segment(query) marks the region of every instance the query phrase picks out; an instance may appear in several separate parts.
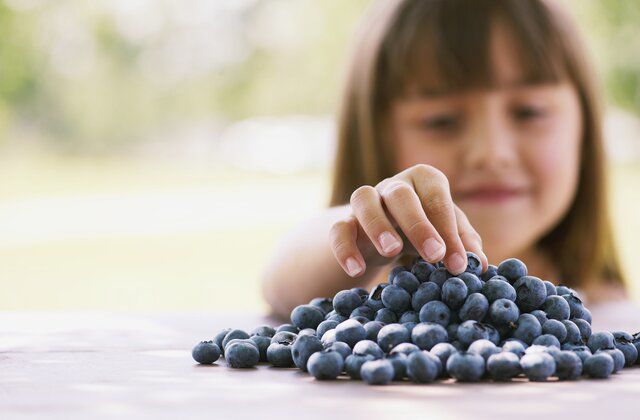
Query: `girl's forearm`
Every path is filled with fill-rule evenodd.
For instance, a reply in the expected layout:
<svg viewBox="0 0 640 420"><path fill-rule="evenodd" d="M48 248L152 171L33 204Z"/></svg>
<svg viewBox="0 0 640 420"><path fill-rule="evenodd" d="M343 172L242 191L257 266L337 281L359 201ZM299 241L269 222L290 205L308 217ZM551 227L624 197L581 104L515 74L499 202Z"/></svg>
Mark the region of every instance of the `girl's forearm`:
<svg viewBox="0 0 640 420"><path fill-rule="evenodd" d="M331 207L321 214L301 224L282 239L264 273L262 280L263 295L277 316L288 317L291 310L296 306L307 302L316 297L333 297L338 291L352 287L368 285L379 272L381 266L367 266L365 273L356 278L349 277L340 266L332 254L329 239L330 228L337 220L347 218L351 212L350 205Z"/></svg>

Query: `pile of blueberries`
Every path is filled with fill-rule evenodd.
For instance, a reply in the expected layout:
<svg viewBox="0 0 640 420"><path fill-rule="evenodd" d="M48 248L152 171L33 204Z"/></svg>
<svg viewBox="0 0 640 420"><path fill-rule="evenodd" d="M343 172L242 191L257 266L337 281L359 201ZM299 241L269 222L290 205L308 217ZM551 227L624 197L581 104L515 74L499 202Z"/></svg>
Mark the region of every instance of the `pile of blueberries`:
<svg viewBox="0 0 640 420"><path fill-rule="evenodd" d="M417 383L428 383L440 378L453 378L458 381L473 382L488 378L497 381L506 381L523 376L532 381L545 381L552 376L562 380L574 380L583 375L593 378L606 378L622 369L639 363L640 333L633 335L623 332L591 332L591 314L573 289L528 275L525 264L514 258L505 260L497 266L491 265L483 274L481 262L475 254L469 252L466 272L453 276L441 262L433 265L417 257L411 269L400 265L390 271L387 283L377 285L369 292L361 288L340 291L332 298L315 298L308 304L298 306L291 313L291 323L277 327L259 326L250 333L237 329L224 329L213 340L199 342L192 351L193 360L209 365L223 356L228 366L234 368L250 368L262 361L283 368L296 367L322 380L335 379L344 373L353 379L361 379L370 384L381 384L408 379Z"/></svg>

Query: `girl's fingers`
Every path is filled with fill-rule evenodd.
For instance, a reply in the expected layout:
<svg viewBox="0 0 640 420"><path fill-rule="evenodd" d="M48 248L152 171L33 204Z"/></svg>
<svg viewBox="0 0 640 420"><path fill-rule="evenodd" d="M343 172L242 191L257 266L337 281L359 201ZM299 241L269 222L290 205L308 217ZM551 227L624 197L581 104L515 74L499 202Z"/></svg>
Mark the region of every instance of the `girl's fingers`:
<svg viewBox="0 0 640 420"><path fill-rule="evenodd" d="M472 226L467 217L464 213L458 206L454 204L459 235L466 250L475 253L481 260L483 268L483 272L488 268L488 260L482 249L482 242L480 236Z"/></svg>
<svg viewBox="0 0 640 420"><path fill-rule="evenodd" d="M447 178L442 172L428 165L422 165L414 171L412 177L413 185L428 218L444 241L446 248L444 263L447 269L453 274L459 274L466 270L467 263L466 252L459 234L456 216Z"/></svg>
<svg viewBox="0 0 640 420"><path fill-rule="evenodd" d="M445 254L445 245L442 239L427 217L423 209L419 199L411 185L404 181L394 180L381 185L381 194L385 205L391 215L409 240L424 259L430 262L438 262Z"/></svg>
<svg viewBox="0 0 640 420"><path fill-rule="evenodd" d="M379 254L385 257L391 257L397 255L402 249L402 240L389 220L383 207L380 195L376 189L371 186L362 186L355 190L351 196L351 208L359 224L376 248Z"/></svg>
<svg viewBox="0 0 640 420"><path fill-rule="evenodd" d="M359 277L366 269L366 265L363 257L357 246L357 240L358 228L357 221L353 215L346 219L335 222L329 231L331 249L336 259L347 274L352 277Z"/></svg>

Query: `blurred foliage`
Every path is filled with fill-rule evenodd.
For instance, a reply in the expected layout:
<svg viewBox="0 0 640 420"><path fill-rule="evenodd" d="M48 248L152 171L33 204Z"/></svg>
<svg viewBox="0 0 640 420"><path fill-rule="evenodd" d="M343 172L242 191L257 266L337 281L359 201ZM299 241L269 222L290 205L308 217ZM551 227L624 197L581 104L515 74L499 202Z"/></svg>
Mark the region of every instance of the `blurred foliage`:
<svg viewBox="0 0 640 420"><path fill-rule="evenodd" d="M194 121L216 121L222 126L228 122L256 115L325 114L334 111L346 50L356 21L370 1L314 0L99 0L88 2L77 0L0 0L0 146L16 146L28 138L57 152L82 153L126 152L128 145L145 140L176 125L187 125ZM640 1L575 0L569 2L590 40L609 95L616 105L640 114Z"/></svg>

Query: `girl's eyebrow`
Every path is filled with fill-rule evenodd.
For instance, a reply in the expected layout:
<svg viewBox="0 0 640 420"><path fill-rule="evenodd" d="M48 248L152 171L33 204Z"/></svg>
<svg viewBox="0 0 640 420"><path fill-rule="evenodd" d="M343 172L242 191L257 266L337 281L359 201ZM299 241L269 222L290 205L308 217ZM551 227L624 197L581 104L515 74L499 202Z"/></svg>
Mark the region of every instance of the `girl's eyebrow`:
<svg viewBox="0 0 640 420"><path fill-rule="evenodd" d="M487 89L508 90L531 87L539 85L550 84L555 84L560 81L546 80L522 79L515 79L515 80L499 83L495 86L473 88L466 88L462 87L458 88L443 88L423 87L417 90L416 97L424 99L435 99L443 96L457 94L466 91Z"/></svg>

